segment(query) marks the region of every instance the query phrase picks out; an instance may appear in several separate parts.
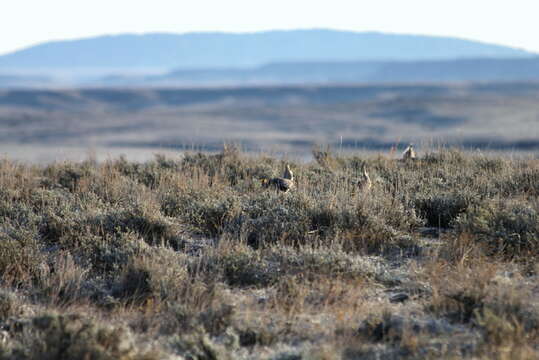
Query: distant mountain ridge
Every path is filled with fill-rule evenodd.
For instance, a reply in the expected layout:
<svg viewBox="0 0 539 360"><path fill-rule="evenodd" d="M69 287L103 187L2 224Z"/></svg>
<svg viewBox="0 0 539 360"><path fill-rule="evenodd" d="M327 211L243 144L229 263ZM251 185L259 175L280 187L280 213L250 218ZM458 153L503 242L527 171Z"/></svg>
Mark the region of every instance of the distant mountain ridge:
<svg viewBox="0 0 539 360"><path fill-rule="evenodd" d="M487 81L506 82L539 81L539 57L531 58L497 59L468 59L436 61L399 61L387 62L383 61L359 62L322 62L278 63L270 64L254 68L240 69L235 68L217 69L176 70L164 75L150 76L113 76L104 78L98 84L106 86L195 86L287 84L378 83L419 83Z"/></svg>
<svg viewBox="0 0 539 360"><path fill-rule="evenodd" d="M6 55L0 56L0 72L11 69L114 68L126 69L135 68L192 69L234 67L240 68L261 66L266 64L278 62L393 61L449 60L467 58L519 58L534 55L525 51L503 46L447 37L389 34L370 32L356 32L321 29L306 30L272 31L252 33L216 33L158 34L105 36L76 40L51 42L38 45Z"/></svg>
<svg viewBox="0 0 539 360"><path fill-rule="evenodd" d="M316 83L429 82L474 81L523 81L539 79L538 58L536 54L509 47L453 38L442 37L312 29L308 30L273 31L251 33L216 33L160 34L104 36L77 40L51 42L35 46L0 57L0 88L22 87L103 86L201 86Z"/></svg>

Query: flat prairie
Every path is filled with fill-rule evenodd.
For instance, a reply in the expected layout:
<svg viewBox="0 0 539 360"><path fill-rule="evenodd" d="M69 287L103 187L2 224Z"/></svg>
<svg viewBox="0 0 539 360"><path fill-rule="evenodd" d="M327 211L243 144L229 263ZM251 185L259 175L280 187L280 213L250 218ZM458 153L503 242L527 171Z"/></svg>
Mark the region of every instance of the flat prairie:
<svg viewBox="0 0 539 360"><path fill-rule="evenodd" d="M136 89L0 90L0 152L14 158L39 162L62 159L82 159L91 151L101 159L125 154L135 160L148 160L156 152L187 150L219 151L224 142L239 144L244 151L309 156L312 145L321 144L344 150L388 151L392 147L413 142L418 146L426 148L440 144L454 145L467 149L478 149L493 151L531 152L539 150L539 83L473 83L456 84L290 86L178 89L142 88Z"/></svg>

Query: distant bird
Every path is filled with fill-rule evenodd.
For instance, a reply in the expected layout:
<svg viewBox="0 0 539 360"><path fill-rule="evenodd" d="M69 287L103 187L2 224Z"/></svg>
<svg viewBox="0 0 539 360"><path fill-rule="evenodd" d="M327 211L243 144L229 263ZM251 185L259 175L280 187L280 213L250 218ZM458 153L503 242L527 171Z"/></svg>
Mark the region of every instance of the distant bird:
<svg viewBox="0 0 539 360"><path fill-rule="evenodd" d="M404 151L402 154L402 159L406 161L406 160L413 159L411 160L416 159L416 153L413 147L413 144L410 144Z"/></svg>
<svg viewBox="0 0 539 360"><path fill-rule="evenodd" d="M294 187L294 178L293 173L290 168L288 163L284 172L283 177L279 177L268 179L263 179L263 186L267 188L271 186L277 189L286 193Z"/></svg>
<svg viewBox="0 0 539 360"><path fill-rule="evenodd" d="M370 190L372 186L372 182L367 171L365 166L363 166L363 170L362 168L363 173L360 180L359 180L357 184L360 191L361 192L365 192Z"/></svg>
<svg viewBox="0 0 539 360"><path fill-rule="evenodd" d="M293 180L293 174L288 164L287 163L283 176L284 180L285 179Z"/></svg>

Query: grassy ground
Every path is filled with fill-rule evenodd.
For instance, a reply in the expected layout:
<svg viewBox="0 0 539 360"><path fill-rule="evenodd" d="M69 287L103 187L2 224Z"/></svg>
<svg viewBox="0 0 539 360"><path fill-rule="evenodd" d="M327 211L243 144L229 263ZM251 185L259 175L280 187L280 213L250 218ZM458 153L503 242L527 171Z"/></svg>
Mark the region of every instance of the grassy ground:
<svg viewBox="0 0 539 360"><path fill-rule="evenodd" d="M382 157L336 156L319 148L314 154L315 163L289 163L296 176L296 189L285 194L261 186L263 178L281 175L286 163L273 157L247 156L230 147L219 155L191 154L179 158L159 157L143 164L120 159L105 162L59 163L47 166L24 165L7 160L0 161L0 359L151 359L174 358L199 359L434 359L537 359L539 353L539 159L514 160L439 149L407 163ZM357 184L365 164L374 185L368 192L361 192Z"/></svg>

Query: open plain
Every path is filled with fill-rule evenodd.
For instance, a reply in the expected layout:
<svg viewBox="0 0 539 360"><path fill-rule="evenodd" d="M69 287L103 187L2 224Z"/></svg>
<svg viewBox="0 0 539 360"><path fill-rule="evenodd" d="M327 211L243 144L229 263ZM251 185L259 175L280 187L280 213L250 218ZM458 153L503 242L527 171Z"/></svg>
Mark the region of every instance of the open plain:
<svg viewBox="0 0 539 360"><path fill-rule="evenodd" d="M114 158L123 153L133 160L150 160L154 154L182 150L220 151L224 142L240 144L243 150L250 152L296 155L300 158L308 158L313 145L328 144L340 150L387 152L393 147L413 142L427 149L441 144L458 146L462 148L510 152L533 152L539 150L539 83L478 83L474 84L277 86L255 87L179 89L143 88L136 89L0 90L0 152L10 158L38 162L67 159L80 160L92 153L100 159Z"/></svg>

